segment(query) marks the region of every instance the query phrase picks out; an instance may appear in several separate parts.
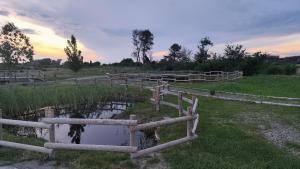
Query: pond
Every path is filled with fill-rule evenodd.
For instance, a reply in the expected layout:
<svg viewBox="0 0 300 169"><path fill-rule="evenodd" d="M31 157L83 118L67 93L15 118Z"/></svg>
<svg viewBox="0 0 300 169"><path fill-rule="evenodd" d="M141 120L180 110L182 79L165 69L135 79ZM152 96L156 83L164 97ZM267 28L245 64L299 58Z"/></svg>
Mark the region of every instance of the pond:
<svg viewBox="0 0 300 169"><path fill-rule="evenodd" d="M129 145L129 129L127 126L115 125L97 125L59 124L55 124L55 136L56 142L63 143L83 144L106 145L115 145L124 146ZM97 119L108 119L115 118L123 113L129 107L133 105L131 103L119 102L108 102L104 103L100 103L93 106L88 107L84 106L78 106L81 108L66 108L56 109L55 116L63 118L74 118ZM157 144L157 140L155 138L154 131L145 133L140 131L139 130L136 134L138 149L142 149L147 148L153 146ZM38 138L49 139L49 134L47 129L36 129L24 127L19 127L12 130L16 135L23 136L33 136ZM36 115L32 116L20 117L24 120L37 121L41 120L44 116L43 115L37 116Z"/></svg>

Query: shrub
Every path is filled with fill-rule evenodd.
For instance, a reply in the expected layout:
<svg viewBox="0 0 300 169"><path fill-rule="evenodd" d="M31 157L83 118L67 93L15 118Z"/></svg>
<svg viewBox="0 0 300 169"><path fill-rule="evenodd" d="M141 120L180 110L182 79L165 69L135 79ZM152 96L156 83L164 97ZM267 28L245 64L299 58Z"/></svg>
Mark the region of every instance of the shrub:
<svg viewBox="0 0 300 169"><path fill-rule="evenodd" d="M284 68L284 74L289 75L297 74L296 73L296 69L297 69L296 65L294 65L288 64L290 65L286 65Z"/></svg>
<svg viewBox="0 0 300 169"><path fill-rule="evenodd" d="M266 68L265 73L268 74L273 74L274 75L279 74L283 74L284 72L284 71L281 66L273 64L271 65L270 66Z"/></svg>

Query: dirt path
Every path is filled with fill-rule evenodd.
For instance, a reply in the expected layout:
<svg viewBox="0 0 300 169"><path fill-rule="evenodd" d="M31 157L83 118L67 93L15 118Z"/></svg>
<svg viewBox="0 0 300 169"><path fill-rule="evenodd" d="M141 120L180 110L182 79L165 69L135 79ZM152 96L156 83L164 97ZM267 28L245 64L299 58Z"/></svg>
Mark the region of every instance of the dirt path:
<svg viewBox="0 0 300 169"><path fill-rule="evenodd" d="M167 163L163 157L160 153L153 153L148 156L139 158L133 161L137 165L138 169L168 169L170 168Z"/></svg>
<svg viewBox="0 0 300 169"><path fill-rule="evenodd" d="M238 120L239 120L245 123L252 124L256 125L259 130L260 130L262 134L267 140L280 148L286 149L289 152L296 156L300 156L300 135L299 126L291 126L285 123L281 120L271 113L265 113L267 114L253 112L249 112L247 113L243 113L239 115Z"/></svg>

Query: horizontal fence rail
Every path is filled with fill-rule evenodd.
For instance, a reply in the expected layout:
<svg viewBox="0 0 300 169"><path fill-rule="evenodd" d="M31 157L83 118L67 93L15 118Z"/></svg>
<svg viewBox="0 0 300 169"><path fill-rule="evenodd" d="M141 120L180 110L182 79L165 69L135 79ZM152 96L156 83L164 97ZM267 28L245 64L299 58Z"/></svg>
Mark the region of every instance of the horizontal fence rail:
<svg viewBox="0 0 300 169"><path fill-rule="evenodd" d="M150 153L151 153L163 150L174 146L180 144L193 140L197 138L197 135L193 135L195 136L181 138L181 139L176 140L165 143L152 147L142 150L141 150L134 154L133 155L134 158L149 154Z"/></svg>
<svg viewBox="0 0 300 169"><path fill-rule="evenodd" d="M140 82L142 86L143 81L156 81L177 82L198 82L203 81L212 82L216 81L233 80L239 79L243 77L243 72L239 71L230 72L216 71L212 71L210 72L206 72L186 73L180 74L174 73L176 72L166 74L160 73L127 73L111 74L107 73L107 77L112 85L114 81L118 81L120 84L120 81L124 81L126 83L122 85L128 85L128 81L131 81Z"/></svg>
<svg viewBox="0 0 300 169"><path fill-rule="evenodd" d="M85 119L67 118L43 118L42 121L43 122L51 124L77 124L94 125L126 125L130 126L131 125L135 125L137 124L137 120L124 120L106 119Z"/></svg>
<svg viewBox="0 0 300 169"><path fill-rule="evenodd" d="M103 145L99 145L81 144L73 144L55 143L45 143L44 147L51 149L57 149L74 150L83 150L100 151L108 151L119 152L123 152L132 153L137 151L137 147L129 146L121 146Z"/></svg>
<svg viewBox="0 0 300 169"><path fill-rule="evenodd" d="M49 149L43 147L30 145L17 143L6 141L4 141L0 140L0 146L12 148L16 149L20 149L32 151L43 153L51 154L53 152L51 151L53 150Z"/></svg>
<svg viewBox="0 0 300 169"><path fill-rule="evenodd" d="M0 123L3 124L10 125L19 126L28 127L43 128L49 129L50 127L50 125L45 123L37 122L24 121L18 120L4 119L0 119Z"/></svg>
<svg viewBox="0 0 300 169"><path fill-rule="evenodd" d="M181 117L174 118L158 121L152 122L141 124L138 125L133 128L135 130L139 130L151 128L158 127L164 125L168 125L176 123L190 120L194 119L194 117L190 116L185 116Z"/></svg>

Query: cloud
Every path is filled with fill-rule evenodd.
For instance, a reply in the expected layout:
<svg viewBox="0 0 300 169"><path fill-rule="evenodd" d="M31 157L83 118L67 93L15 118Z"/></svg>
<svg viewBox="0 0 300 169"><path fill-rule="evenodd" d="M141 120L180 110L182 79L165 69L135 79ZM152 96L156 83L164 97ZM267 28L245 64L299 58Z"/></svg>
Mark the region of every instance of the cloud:
<svg viewBox="0 0 300 169"><path fill-rule="evenodd" d="M28 28L23 28L25 29L21 29L22 32L26 34L38 34L38 32L36 30Z"/></svg>
<svg viewBox="0 0 300 169"><path fill-rule="evenodd" d="M51 29L56 36L67 38L73 33L84 45L88 49L94 51L95 55L99 56L107 62L114 62L119 61L124 57L129 57L132 51L131 30L136 29L150 29L154 36L154 42L153 51L164 51L168 50L169 46L174 43L179 43L191 49L196 49L197 44L202 37L209 36L216 46L212 50L220 51L226 43L250 41L255 38L259 40L246 44L252 48L255 43L270 47L280 43L276 37L276 42L272 41L263 41L259 38L268 36L275 37L293 35L299 33L300 21L300 0L286 0L283 4L282 0L266 0L262 1L244 0L240 1L232 0L192 0L186 1L180 0L176 1L170 0L148 3L147 1L135 0L126 0L122 1L112 0L108 1L102 0L90 0L88 3L83 0L78 0L75 4L72 0L50 1L45 1L27 0L25 4L18 0L0 1L1 9L13 13L27 21ZM271 52L275 51L268 48ZM289 49L294 52L295 50Z"/></svg>
<svg viewBox="0 0 300 169"><path fill-rule="evenodd" d="M0 15L4 16L8 16L9 14L9 12L7 11L0 10Z"/></svg>
<svg viewBox="0 0 300 169"><path fill-rule="evenodd" d="M152 53L153 59L155 60L159 60L163 58L165 56L169 54L169 51L156 51Z"/></svg>

